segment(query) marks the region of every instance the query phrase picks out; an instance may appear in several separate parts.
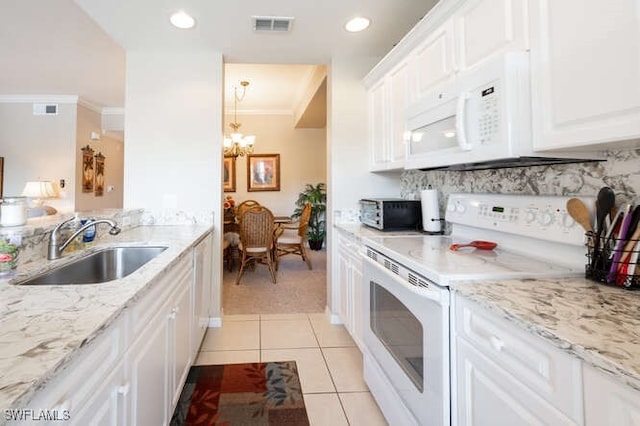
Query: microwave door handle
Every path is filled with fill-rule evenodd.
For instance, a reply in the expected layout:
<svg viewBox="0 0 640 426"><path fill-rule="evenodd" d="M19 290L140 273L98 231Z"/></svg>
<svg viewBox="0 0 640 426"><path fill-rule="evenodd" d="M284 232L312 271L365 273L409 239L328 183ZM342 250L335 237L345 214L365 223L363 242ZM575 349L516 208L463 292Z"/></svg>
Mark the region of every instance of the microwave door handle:
<svg viewBox="0 0 640 426"><path fill-rule="evenodd" d="M465 121L466 101L470 98L470 94L467 92L462 92L458 98L456 112L456 131L458 144L461 150L466 151L472 150L472 146L467 140L466 130L465 125Z"/></svg>

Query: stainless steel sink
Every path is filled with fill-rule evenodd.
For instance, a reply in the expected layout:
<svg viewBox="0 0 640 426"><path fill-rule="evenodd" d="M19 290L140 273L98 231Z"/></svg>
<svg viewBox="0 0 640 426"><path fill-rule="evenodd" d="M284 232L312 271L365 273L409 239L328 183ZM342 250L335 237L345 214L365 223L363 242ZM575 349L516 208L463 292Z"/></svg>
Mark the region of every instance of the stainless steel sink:
<svg viewBox="0 0 640 426"><path fill-rule="evenodd" d="M16 284L25 285L55 285L88 284L102 283L123 278L130 274L164 251L168 247L158 246L128 246L109 248L93 253L64 266L47 272Z"/></svg>

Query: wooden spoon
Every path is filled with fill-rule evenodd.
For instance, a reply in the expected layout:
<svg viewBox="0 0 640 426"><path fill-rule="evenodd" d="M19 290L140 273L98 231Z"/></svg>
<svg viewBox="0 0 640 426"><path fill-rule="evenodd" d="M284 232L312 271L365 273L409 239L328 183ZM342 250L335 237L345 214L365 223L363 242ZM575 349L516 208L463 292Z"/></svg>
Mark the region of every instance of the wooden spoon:
<svg viewBox="0 0 640 426"><path fill-rule="evenodd" d="M590 217L590 212L588 208L583 201L577 198L572 198L567 201L566 207L569 214L577 223L581 225L586 232L593 232Z"/></svg>

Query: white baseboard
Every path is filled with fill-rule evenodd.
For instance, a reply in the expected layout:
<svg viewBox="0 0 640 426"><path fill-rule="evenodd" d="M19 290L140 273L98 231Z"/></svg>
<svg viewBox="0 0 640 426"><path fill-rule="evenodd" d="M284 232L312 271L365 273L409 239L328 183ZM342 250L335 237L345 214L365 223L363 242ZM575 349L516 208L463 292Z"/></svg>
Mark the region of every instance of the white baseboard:
<svg viewBox="0 0 640 426"><path fill-rule="evenodd" d="M339 316L340 315L333 313L330 309L328 305L325 309L325 314L331 324L343 324L343 322Z"/></svg>

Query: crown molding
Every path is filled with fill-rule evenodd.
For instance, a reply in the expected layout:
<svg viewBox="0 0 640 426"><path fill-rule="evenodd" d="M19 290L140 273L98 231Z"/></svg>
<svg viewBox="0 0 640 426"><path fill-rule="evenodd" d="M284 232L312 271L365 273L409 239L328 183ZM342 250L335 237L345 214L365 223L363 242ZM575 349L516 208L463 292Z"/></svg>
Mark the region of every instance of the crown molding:
<svg viewBox="0 0 640 426"><path fill-rule="evenodd" d="M93 103L92 102L80 97L79 99L78 97L78 105L80 105L84 107L97 113L102 114L103 110L103 108L101 105Z"/></svg>
<svg viewBox="0 0 640 426"><path fill-rule="evenodd" d="M47 103L70 104L77 104L80 98L76 95L53 95L41 94L39 95L0 95L0 103Z"/></svg>

